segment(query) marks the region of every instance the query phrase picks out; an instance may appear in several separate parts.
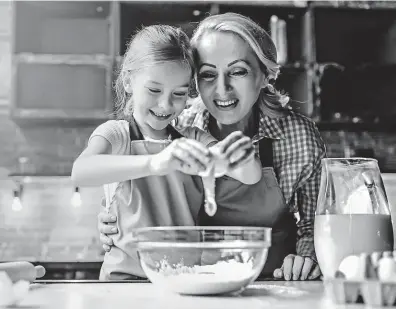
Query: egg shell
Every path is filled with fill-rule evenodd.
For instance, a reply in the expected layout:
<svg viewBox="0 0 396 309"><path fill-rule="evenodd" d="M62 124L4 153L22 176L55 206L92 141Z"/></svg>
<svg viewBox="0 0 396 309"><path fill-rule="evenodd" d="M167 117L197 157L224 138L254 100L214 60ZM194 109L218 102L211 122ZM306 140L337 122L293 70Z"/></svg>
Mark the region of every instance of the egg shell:
<svg viewBox="0 0 396 309"><path fill-rule="evenodd" d="M14 284L6 272L2 271L0 273L0 307L14 306L25 297L29 290L30 284L28 281L24 280L19 281Z"/></svg>
<svg viewBox="0 0 396 309"><path fill-rule="evenodd" d="M383 257L379 260L378 267L377 271L379 280L384 281L392 281L396 282L396 263L394 259L392 257L386 256L387 257Z"/></svg>
<svg viewBox="0 0 396 309"><path fill-rule="evenodd" d="M373 254L372 252L370 256L371 258L371 262L375 269L376 268L378 267L378 263L382 256L382 252L373 252Z"/></svg>
<svg viewBox="0 0 396 309"><path fill-rule="evenodd" d="M8 306L13 304L14 300L14 295L13 288L11 280L10 280L7 275L7 280L0 272L0 306Z"/></svg>
<svg viewBox="0 0 396 309"><path fill-rule="evenodd" d="M359 281L364 279L364 271L362 270L361 263L361 259L359 256L355 255L350 255L343 259L338 269L341 272L345 275L346 279L351 280L355 280Z"/></svg>

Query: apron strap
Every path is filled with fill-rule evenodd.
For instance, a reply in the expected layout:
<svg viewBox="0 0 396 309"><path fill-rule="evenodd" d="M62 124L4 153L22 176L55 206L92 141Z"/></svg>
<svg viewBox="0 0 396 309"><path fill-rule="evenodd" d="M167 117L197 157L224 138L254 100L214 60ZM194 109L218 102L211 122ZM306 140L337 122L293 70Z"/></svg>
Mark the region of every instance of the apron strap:
<svg viewBox="0 0 396 309"><path fill-rule="evenodd" d="M273 167L273 140L270 138L265 137L260 140L259 141L259 154L262 167Z"/></svg>
<svg viewBox="0 0 396 309"><path fill-rule="evenodd" d="M129 120L129 132L131 141L138 140L144 140L144 138L134 119L133 116L130 122Z"/></svg>
<svg viewBox="0 0 396 309"><path fill-rule="evenodd" d="M173 126L169 125L168 126L168 131L170 134L172 140L179 139L177 138L182 138L183 136L184 135L180 135L182 134L176 130Z"/></svg>

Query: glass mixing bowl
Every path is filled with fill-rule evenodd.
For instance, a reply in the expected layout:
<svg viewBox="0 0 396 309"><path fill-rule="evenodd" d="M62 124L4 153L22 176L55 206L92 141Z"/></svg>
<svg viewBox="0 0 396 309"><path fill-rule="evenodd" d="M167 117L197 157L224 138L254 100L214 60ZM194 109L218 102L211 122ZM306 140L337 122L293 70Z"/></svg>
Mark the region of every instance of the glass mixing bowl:
<svg viewBox="0 0 396 309"><path fill-rule="evenodd" d="M142 268L151 282L167 290L181 294L194 295L210 295L228 293L239 293L258 277L267 259L268 250L271 245L271 228L245 227L204 227L194 226L192 227L160 227L138 228L133 230L133 240L136 247Z"/></svg>

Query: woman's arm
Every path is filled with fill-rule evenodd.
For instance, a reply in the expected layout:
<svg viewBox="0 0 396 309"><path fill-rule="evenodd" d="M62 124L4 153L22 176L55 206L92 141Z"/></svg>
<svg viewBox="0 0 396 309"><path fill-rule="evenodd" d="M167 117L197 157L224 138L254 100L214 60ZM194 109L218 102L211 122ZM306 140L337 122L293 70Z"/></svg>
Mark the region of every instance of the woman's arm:
<svg viewBox="0 0 396 309"><path fill-rule="evenodd" d="M257 156L255 156L245 163L227 173L226 175L235 179L245 184L254 184L260 181L262 174L262 168L260 160Z"/></svg>
<svg viewBox="0 0 396 309"><path fill-rule="evenodd" d="M316 261L316 258L314 246L314 223L316 206L321 174L320 173L320 165L318 165L313 172L311 176L305 184L296 191L297 200L296 200L300 219L297 223L297 238L296 251L298 255L309 257Z"/></svg>
<svg viewBox="0 0 396 309"><path fill-rule="evenodd" d="M195 127L190 127L179 130L182 135L200 142L207 147L213 152L218 154L222 158L219 169L223 169L227 170L226 175L235 179L245 184L256 184L261 178L261 162L254 154L254 149L249 138L243 135L242 132L235 132L231 134L225 139L223 141L219 142L210 134ZM230 164L230 159L236 156L236 161ZM230 166L225 168L224 165Z"/></svg>
<svg viewBox="0 0 396 309"><path fill-rule="evenodd" d="M94 136L91 139L87 147L75 161L73 165L71 179L78 186L94 186L123 181L130 179L135 179L152 175L154 174L150 167L151 155L111 155L112 146L103 136Z"/></svg>
<svg viewBox="0 0 396 309"><path fill-rule="evenodd" d="M227 136L227 137L210 148L217 155L224 161L225 160L228 165L226 169L226 175L248 185L254 184L261 180L262 173L262 168L260 160L255 154L255 150L252 142L250 138L246 136L240 131L236 131Z"/></svg>

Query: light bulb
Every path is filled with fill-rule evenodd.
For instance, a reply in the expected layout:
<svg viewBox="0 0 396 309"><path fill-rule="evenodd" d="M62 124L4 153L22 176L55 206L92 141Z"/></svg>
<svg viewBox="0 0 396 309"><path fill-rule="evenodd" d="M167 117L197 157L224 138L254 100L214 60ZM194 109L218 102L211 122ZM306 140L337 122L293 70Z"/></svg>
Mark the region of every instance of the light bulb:
<svg viewBox="0 0 396 309"><path fill-rule="evenodd" d="M13 211L18 212L22 210L23 208L21 201L19 197L20 196L14 196L14 197L11 208L12 208Z"/></svg>
<svg viewBox="0 0 396 309"><path fill-rule="evenodd" d="M74 191L73 195L71 199L71 202L72 206L76 208L81 207L82 203L81 195L77 186Z"/></svg>

